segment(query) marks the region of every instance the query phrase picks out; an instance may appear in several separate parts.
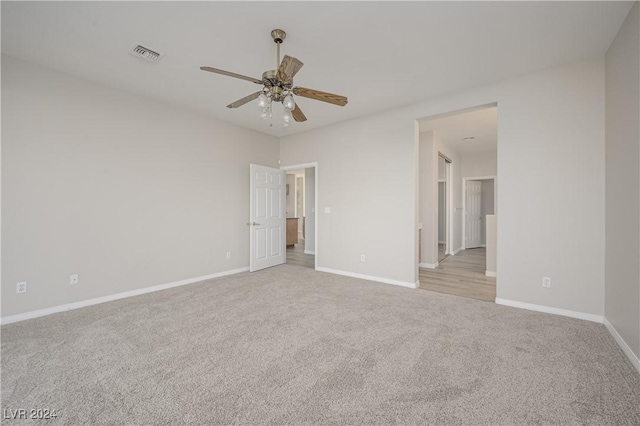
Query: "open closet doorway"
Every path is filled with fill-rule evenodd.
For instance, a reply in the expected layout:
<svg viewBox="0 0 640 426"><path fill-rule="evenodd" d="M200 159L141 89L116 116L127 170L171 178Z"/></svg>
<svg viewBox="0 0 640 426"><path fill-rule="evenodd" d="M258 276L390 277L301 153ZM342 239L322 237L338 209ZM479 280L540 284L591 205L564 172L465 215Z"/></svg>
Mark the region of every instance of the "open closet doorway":
<svg viewBox="0 0 640 426"><path fill-rule="evenodd" d="M283 167L286 173L286 188L285 192L286 200L286 263L316 269L316 232L317 228L316 219L317 182L316 177L317 165L313 163L304 165Z"/></svg>
<svg viewBox="0 0 640 426"><path fill-rule="evenodd" d="M449 190L450 188L450 170L451 160L439 152L438 161L438 193L437 197L438 247L438 263L444 261L450 254L450 210L449 204L450 198Z"/></svg>

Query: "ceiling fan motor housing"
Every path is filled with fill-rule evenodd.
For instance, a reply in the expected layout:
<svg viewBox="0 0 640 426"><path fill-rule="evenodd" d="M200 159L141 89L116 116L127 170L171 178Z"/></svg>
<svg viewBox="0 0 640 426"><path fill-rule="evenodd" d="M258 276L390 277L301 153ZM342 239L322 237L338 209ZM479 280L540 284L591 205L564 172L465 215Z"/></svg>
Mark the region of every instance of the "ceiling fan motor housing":
<svg viewBox="0 0 640 426"><path fill-rule="evenodd" d="M277 71L273 70L267 70L262 75L262 79L269 97L274 101L281 102L291 89L291 83L285 83L278 80L277 75Z"/></svg>

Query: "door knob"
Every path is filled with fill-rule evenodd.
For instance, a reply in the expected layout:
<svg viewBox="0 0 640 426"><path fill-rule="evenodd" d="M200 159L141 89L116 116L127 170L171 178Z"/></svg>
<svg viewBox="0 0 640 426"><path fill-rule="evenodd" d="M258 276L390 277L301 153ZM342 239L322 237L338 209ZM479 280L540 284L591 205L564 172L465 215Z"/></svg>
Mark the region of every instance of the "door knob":
<svg viewBox="0 0 640 426"><path fill-rule="evenodd" d="M257 226L261 224L254 222L249 222L247 223L246 224L246 225L251 226Z"/></svg>

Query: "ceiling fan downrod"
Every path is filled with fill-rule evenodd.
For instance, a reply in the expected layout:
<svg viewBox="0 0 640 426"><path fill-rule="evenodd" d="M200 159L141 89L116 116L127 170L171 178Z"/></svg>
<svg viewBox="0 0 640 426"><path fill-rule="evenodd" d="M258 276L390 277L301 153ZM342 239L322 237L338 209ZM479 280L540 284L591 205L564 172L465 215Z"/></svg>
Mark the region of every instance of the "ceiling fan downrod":
<svg viewBox="0 0 640 426"><path fill-rule="evenodd" d="M280 64L280 46L283 42L286 37L286 32L283 30L279 29L275 29L271 31L271 35L277 47L277 57L276 70L279 68Z"/></svg>

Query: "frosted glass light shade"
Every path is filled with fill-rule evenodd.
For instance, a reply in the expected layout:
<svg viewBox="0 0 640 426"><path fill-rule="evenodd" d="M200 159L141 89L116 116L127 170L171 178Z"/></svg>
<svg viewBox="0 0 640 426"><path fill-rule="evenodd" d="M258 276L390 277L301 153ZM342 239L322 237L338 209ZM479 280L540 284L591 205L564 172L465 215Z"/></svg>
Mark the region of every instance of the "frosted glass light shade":
<svg viewBox="0 0 640 426"><path fill-rule="evenodd" d="M264 109L267 105L268 104L268 100L267 96L263 93L259 95L258 100L258 105L259 107Z"/></svg>
<svg viewBox="0 0 640 426"><path fill-rule="evenodd" d="M283 103L284 107L289 110L293 110L295 107L295 103L292 95L287 95L283 101Z"/></svg>
<svg viewBox="0 0 640 426"><path fill-rule="evenodd" d="M287 126L293 121L293 118L290 110L289 109L285 109L283 115L283 123L286 127Z"/></svg>

